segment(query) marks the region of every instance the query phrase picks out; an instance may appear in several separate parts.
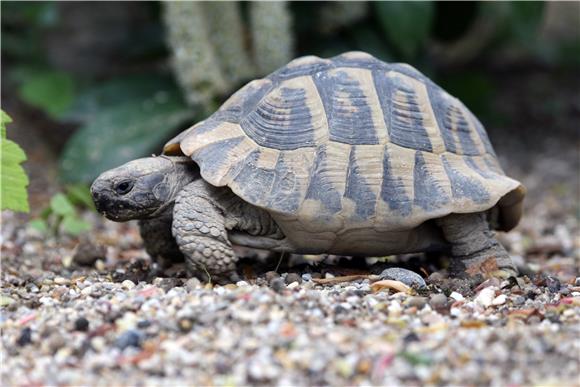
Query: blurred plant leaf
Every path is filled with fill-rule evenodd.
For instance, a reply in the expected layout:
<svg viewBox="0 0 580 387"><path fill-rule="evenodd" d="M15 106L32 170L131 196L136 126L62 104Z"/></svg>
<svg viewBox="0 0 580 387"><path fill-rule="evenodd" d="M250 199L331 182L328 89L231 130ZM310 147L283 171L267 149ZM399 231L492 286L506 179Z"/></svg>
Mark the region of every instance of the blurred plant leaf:
<svg viewBox="0 0 580 387"><path fill-rule="evenodd" d="M523 1L521 2L509 2L510 7L509 20L508 25L511 33L510 35L521 44L525 44L529 45L534 43L535 39L534 38L537 34L543 20L544 8L544 2L529 2Z"/></svg>
<svg viewBox="0 0 580 387"><path fill-rule="evenodd" d="M496 27L496 34L495 43L501 45L508 43L516 43L517 45L530 46L536 43L535 38L544 19L544 2L480 2L481 14L480 18L485 19L492 20Z"/></svg>
<svg viewBox="0 0 580 387"><path fill-rule="evenodd" d="M78 217L74 214L65 216L61 224L61 227L63 231L74 236L78 236L84 232L90 231L92 227L90 223Z"/></svg>
<svg viewBox="0 0 580 387"><path fill-rule="evenodd" d="M375 2L373 3L376 8L378 20L384 30L389 41L402 54L405 59L410 59L416 56L419 50L429 37L434 15L434 5L430 2L392 2Z"/></svg>
<svg viewBox="0 0 580 387"><path fill-rule="evenodd" d="M386 46L379 35L373 29L365 27L353 29L353 36L356 43L357 44L357 48L370 54L376 57L381 60L389 62L393 60L391 53L388 50Z"/></svg>
<svg viewBox="0 0 580 387"><path fill-rule="evenodd" d="M4 111L0 110L0 130L1 134L0 141L1 155L0 172L1 178L0 197L1 201L0 208L23 212L28 212L29 210L27 186L29 182L27 175L21 165L26 159L26 154L19 145L11 141L6 138L6 124L13 121Z"/></svg>
<svg viewBox="0 0 580 387"><path fill-rule="evenodd" d="M50 203L50 207L53 213L63 216L75 215L75 210L72 204L69 200L63 193L58 193L52 197Z"/></svg>
<svg viewBox="0 0 580 387"><path fill-rule="evenodd" d="M476 116L485 116L489 114L490 106L495 90L493 80L484 74L477 72L459 72L452 74L448 74L445 78L440 80L440 84L451 94L462 101Z"/></svg>
<svg viewBox="0 0 580 387"><path fill-rule="evenodd" d="M91 195L89 186L86 184L80 183L66 186L66 192L67 196L71 203L75 205L79 205L87 208L95 210L94 203Z"/></svg>
<svg viewBox="0 0 580 387"><path fill-rule="evenodd" d="M157 91L170 89L174 88L172 79L168 77L153 75L133 75L125 77L119 78L114 78L103 83L91 86L80 92L69 110L65 114L63 118L83 122L93 119L103 111L133 100L142 99L146 96L154 95Z"/></svg>
<svg viewBox="0 0 580 387"><path fill-rule="evenodd" d="M74 99L74 83L72 78L66 73L50 70L37 70L31 71L25 77L21 76L21 83L18 91L19 95L23 100L31 105L43 110L57 120L63 113L67 111Z"/></svg>
<svg viewBox="0 0 580 387"><path fill-rule="evenodd" d="M114 103L106 97L116 90L125 90L119 85L108 85L93 93L89 92L84 103L80 104L77 111L91 119L76 132L66 145L60 161L61 175L66 182L91 182L99 173L133 159L145 156L155 151L183 124L194 117L192 110L184 102L179 91L173 83L166 83L163 88L149 86L153 91L147 93L143 91L146 87L137 83L132 84L138 90L124 91L125 98L113 98Z"/></svg>
<svg viewBox="0 0 580 387"><path fill-rule="evenodd" d="M29 222L28 221L28 226L35 230L36 230L44 234L48 231L48 226L46 221L42 219L34 219Z"/></svg>

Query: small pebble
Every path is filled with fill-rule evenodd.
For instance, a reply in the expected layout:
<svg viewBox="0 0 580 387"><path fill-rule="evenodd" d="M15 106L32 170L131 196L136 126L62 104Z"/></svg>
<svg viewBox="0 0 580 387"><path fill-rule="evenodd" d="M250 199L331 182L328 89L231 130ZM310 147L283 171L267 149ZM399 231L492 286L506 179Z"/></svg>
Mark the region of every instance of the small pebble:
<svg viewBox="0 0 580 387"><path fill-rule="evenodd" d="M58 285L66 285L70 284L70 280L63 277L57 277L54 279L54 283Z"/></svg>
<svg viewBox="0 0 580 387"><path fill-rule="evenodd" d="M278 277L279 278L275 278L271 281L270 281L269 285L274 291L279 293L279 292L283 291L286 287L284 280L282 278Z"/></svg>
<svg viewBox="0 0 580 387"><path fill-rule="evenodd" d="M184 285L187 290L190 291L197 289L201 287L201 282L198 278L192 277L186 281Z"/></svg>
<svg viewBox="0 0 580 387"><path fill-rule="evenodd" d="M179 318L178 323L179 330L183 333L185 333L190 332L194 325L194 319L190 317L181 317L183 318Z"/></svg>
<svg viewBox="0 0 580 387"><path fill-rule="evenodd" d="M505 304L505 303L507 300L507 296L503 294L498 295L500 296L495 297L492 301L492 305L498 306L499 305Z"/></svg>
<svg viewBox="0 0 580 387"><path fill-rule="evenodd" d="M302 280L301 276L296 273L288 273L285 279L285 283L288 284L295 282L301 283L302 281Z"/></svg>
<svg viewBox="0 0 580 387"><path fill-rule="evenodd" d="M464 301L465 299L463 295L455 291L450 294L450 298L452 298L457 301Z"/></svg>
<svg viewBox="0 0 580 387"><path fill-rule="evenodd" d="M270 282L274 279L280 277L280 275L278 272L274 271L269 271L267 272L266 272L264 276L265 276L266 281Z"/></svg>
<svg viewBox="0 0 580 387"><path fill-rule="evenodd" d="M561 284L559 280L557 278L551 277L547 277L546 280L546 286L548 287L549 291L553 293L557 293L560 289L561 288Z"/></svg>
<svg viewBox="0 0 580 387"><path fill-rule="evenodd" d="M429 303L432 308L436 310L444 309L447 307L448 303L447 297L443 294L441 293L437 293L439 294L435 294L430 297Z"/></svg>
<svg viewBox="0 0 580 387"><path fill-rule="evenodd" d="M128 347L135 347L139 348L141 344L141 336L139 332L133 330L129 330L124 332L119 336L115 342L116 347L122 350Z"/></svg>
<svg viewBox="0 0 580 387"><path fill-rule="evenodd" d="M380 274L380 279L387 279L399 281L410 287L419 288L425 288L426 286L425 280L418 274L410 270L395 267L386 269Z"/></svg>
<svg viewBox="0 0 580 387"><path fill-rule="evenodd" d="M74 323L74 330L77 331L85 332L88 331L89 327L89 322L86 318L82 317L80 317L76 319Z"/></svg>
<svg viewBox="0 0 580 387"><path fill-rule="evenodd" d="M95 262L95 268L97 271L101 271L101 272L106 270L106 265L104 261L105 260L99 259Z"/></svg>
<svg viewBox="0 0 580 387"><path fill-rule="evenodd" d="M130 290L134 288L136 286L134 282L130 280L124 280L121 284L122 287L128 290Z"/></svg>
<svg viewBox="0 0 580 387"><path fill-rule="evenodd" d="M21 331L19 336L16 342L19 346L24 346L30 344L32 341L32 331L30 327L26 327L21 330Z"/></svg>
<svg viewBox="0 0 580 387"><path fill-rule="evenodd" d="M514 297L513 297L512 301L514 305L523 305L525 302L526 301L524 297L519 295L518 295Z"/></svg>
<svg viewBox="0 0 580 387"><path fill-rule="evenodd" d="M419 309L422 309L427 303L427 298L425 297L420 297L416 296L414 297L409 297L405 303L410 307L415 307Z"/></svg>
<svg viewBox="0 0 580 387"><path fill-rule="evenodd" d="M78 265L83 266L93 266L99 259L103 260L106 256L106 251L105 247L100 245L96 245L86 239L82 239L76 249L74 256L72 257L72 261Z"/></svg>
<svg viewBox="0 0 580 387"><path fill-rule="evenodd" d="M492 305L492 303L495 298L495 288L493 287L486 287L481 290L476 297L474 301L478 304L486 308Z"/></svg>
<svg viewBox="0 0 580 387"><path fill-rule="evenodd" d="M294 289L300 286L300 284L296 281L294 282L293 282L287 285L287 289Z"/></svg>

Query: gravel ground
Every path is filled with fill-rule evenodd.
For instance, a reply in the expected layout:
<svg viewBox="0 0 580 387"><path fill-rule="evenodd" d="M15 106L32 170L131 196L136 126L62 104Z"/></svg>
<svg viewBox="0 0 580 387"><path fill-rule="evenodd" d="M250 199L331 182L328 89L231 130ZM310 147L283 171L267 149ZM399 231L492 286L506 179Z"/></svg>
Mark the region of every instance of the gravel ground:
<svg viewBox="0 0 580 387"><path fill-rule="evenodd" d="M533 384L578 385L580 381L580 297L578 221L574 182L575 165L545 158L528 176L520 176L532 191L543 190L540 200L529 202L525 218L516 231L500 236L525 276L507 281L490 280L473 289L446 279L445 272L435 272L437 264L420 255L403 257L401 265L425 276L428 287L405 289L398 283L382 286L372 274L380 264L369 267L349 267L320 263L311 266L282 264L279 274L273 271L277 262L267 262L259 266L243 265L244 281L224 286L213 286L182 277L183 267L161 268L147 260L135 224L115 224L86 213L95 226L91 241L62 238L45 238L28 228L22 218L4 212L2 222L2 282L1 315L2 385L170 384L219 385L273 384L284 385L356 384L393 385L445 384L464 385L528 385ZM540 178L557 165L559 174L568 174L569 180Z"/></svg>

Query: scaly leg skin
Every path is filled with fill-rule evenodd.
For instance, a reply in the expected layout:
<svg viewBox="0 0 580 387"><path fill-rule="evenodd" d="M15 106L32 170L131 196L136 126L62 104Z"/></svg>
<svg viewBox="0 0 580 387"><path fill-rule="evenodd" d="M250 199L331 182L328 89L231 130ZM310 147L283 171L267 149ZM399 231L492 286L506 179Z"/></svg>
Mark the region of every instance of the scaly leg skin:
<svg viewBox="0 0 580 387"><path fill-rule="evenodd" d="M172 234L172 214L171 209L166 213L157 218L140 220L139 223L140 233L144 243L144 246L151 259L157 262L163 266L169 266L174 263L184 262L184 257L179 248Z"/></svg>
<svg viewBox="0 0 580 387"><path fill-rule="evenodd" d="M212 190L207 188L207 183L200 181L196 181L183 188L176 198L173 218L172 231L178 246L185 257L186 266L189 275L194 275L208 281L217 282L237 281L236 264L237 258L227 237L227 232L225 227L226 221L224 213L218 201L220 196L214 197Z"/></svg>
<svg viewBox="0 0 580 387"><path fill-rule="evenodd" d="M473 214L452 214L436 221L441 228L445 238L451 244L452 260L450 270L452 274L461 277L474 277L480 274L484 277L496 277L505 278L513 276L517 276L518 272L505 248L497 241L484 213L477 213Z"/></svg>

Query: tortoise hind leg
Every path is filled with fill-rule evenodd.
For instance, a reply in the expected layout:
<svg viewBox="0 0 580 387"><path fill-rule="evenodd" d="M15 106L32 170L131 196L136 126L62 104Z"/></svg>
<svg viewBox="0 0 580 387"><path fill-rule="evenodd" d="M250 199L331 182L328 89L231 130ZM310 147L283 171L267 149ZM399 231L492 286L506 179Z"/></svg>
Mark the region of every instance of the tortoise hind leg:
<svg viewBox="0 0 580 387"><path fill-rule="evenodd" d="M473 214L452 214L437 220L437 223L442 230L445 238L451 245L452 261L450 270L454 275L471 277L481 274L485 277L508 277L517 275L517 270L505 248L497 241L484 213L475 213Z"/></svg>

